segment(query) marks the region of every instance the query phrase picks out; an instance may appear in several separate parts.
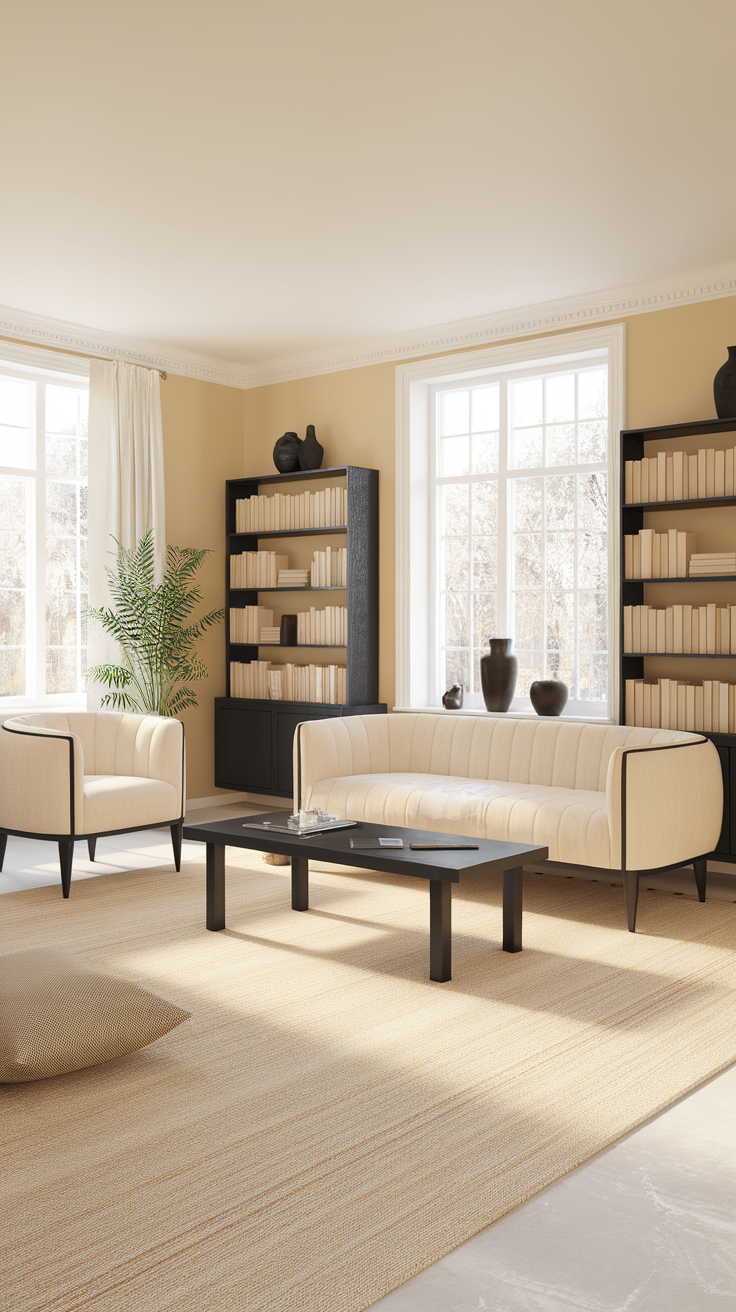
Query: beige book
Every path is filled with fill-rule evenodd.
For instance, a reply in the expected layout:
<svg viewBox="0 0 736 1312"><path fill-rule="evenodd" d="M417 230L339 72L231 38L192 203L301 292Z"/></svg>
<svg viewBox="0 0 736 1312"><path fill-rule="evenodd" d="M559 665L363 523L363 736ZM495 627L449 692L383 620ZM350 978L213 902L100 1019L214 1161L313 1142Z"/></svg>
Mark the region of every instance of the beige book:
<svg viewBox="0 0 736 1312"><path fill-rule="evenodd" d="M646 650L650 653L656 653L658 649L657 646L657 616L658 612L653 608L649 608L647 618L647 646Z"/></svg>
<svg viewBox="0 0 736 1312"><path fill-rule="evenodd" d="M661 576L670 578L677 577L677 528L672 528L668 530L668 558L666 575L663 569Z"/></svg>
<svg viewBox="0 0 736 1312"><path fill-rule="evenodd" d="M683 604L682 608L683 614L683 654L692 654L692 605L688 604Z"/></svg>
<svg viewBox="0 0 736 1312"><path fill-rule="evenodd" d="M712 731L712 717L713 705L712 680L703 680L704 700L703 732L708 732Z"/></svg>
<svg viewBox="0 0 736 1312"><path fill-rule="evenodd" d="M642 651L641 640L641 629L642 609L640 606L632 607L632 645L630 649L632 653L639 653Z"/></svg>
<svg viewBox="0 0 736 1312"><path fill-rule="evenodd" d="M629 579L633 578L633 535L625 535L624 540L624 568L625 578Z"/></svg>
<svg viewBox="0 0 736 1312"><path fill-rule="evenodd" d="M627 679L625 685L625 721L626 725L634 725L635 721L634 717L635 713L634 708L634 696L635 680Z"/></svg>
<svg viewBox="0 0 736 1312"><path fill-rule="evenodd" d="M733 734L736 721L736 684L728 684L728 723L729 725L728 732Z"/></svg>
<svg viewBox="0 0 736 1312"><path fill-rule="evenodd" d="M671 727L670 720L670 679L659 679L660 696L660 724L662 729L668 729Z"/></svg>
<svg viewBox="0 0 736 1312"><path fill-rule="evenodd" d="M691 650L693 654L700 653L700 648L699 644L700 638L700 621L699 608L693 606L692 613L692 629Z"/></svg>
<svg viewBox="0 0 736 1312"><path fill-rule="evenodd" d="M725 452L724 495L729 496L734 496L734 452L733 448L729 448Z"/></svg>
<svg viewBox="0 0 736 1312"><path fill-rule="evenodd" d="M640 493L641 502L649 502L649 459L645 457L641 460Z"/></svg>
<svg viewBox="0 0 736 1312"><path fill-rule="evenodd" d="M640 461L633 462L632 477L632 499L634 504L641 503L642 462Z"/></svg>
<svg viewBox="0 0 736 1312"><path fill-rule="evenodd" d="M706 451L706 493L707 497L712 498L715 494L715 450L709 447Z"/></svg>
<svg viewBox="0 0 736 1312"><path fill-rule="evenodd" d="M730 617L730 652L736 655L736 605L732 605L729 607Z"/></svg>
<svg viewBox="0 0 736 1312"><path fill-rule="evenodd" d="M707 494L706 487L706 450L702 448L697 452L698 468L698 498L705 498Z"/></svg>
<svg viewBox="0 0 736 1312"><path fill-rule="evenodd" d="M635 579L642 579L641 566L641 539L638 534L633 536L632 544L633 556L633 568L632 577Z"/></svg>
<svg viewBox="0 0 736 1312"><path fill-rule="evenodd" d="M688 499L697 499L699 494L698 489L699 467L698 454L690 454L688 457Z"/></svg>
<svg viewBox="0 0 736 1312"><path fill-rule="evenodd" d="M719 685L719 731L723 733L728 733L729 711L729 684L722 681Z"/></svg>
<svg viewBox="0 0 736 1312"><path fill-rule="evenodd" d="M661 535L654 531L652 533L652 554L651 573L650 577L655 578L660 578L661 546Z"/></svg>
<svg viewBox="0 0 736 1312"><path fill-rule="evenodd" d="M643 687L643 698L642 721L643 727L652 728L651 712L652 714L651 697L652 686L649 682L644 682Z"/></svg>
<svg viewBox="0 0 736 1312"><path fill-rule="evenodd" d="M677 562L678 566L677 577L684 578L688 576L689 565L691 556L695 552L697 543L697 535L678 530L677 547L678 557Z"/></svg>
<svg viewBox="0 0 736 1312"><path fill-rule="evenodd" d="M693 732L695 727L695 688L691 683L686 686L686 722L685 727L687 732Z"/></svg>
<svg viewBox="0 0 736 1312"><path fill-rule="evenodd" d="M666 610L661 608L656 610L656 647L655 649L658 654L664 654L666 651Z"/></svg>
<svg viewBox="0 0 736 1312"><path fill-rule="evenodd" d="M644 721L644 680L635 680L635 702L634 725L638 727L643 727Z"/></svg>
<svg viewBox="0 0 736 1312"><path fill-rule="evenodd" d="M674 608L671 606L666 608L665 613L665 652L671 655L674 651Z"/></svg>
<svg viewBox="0 0 736 1312"><path fill-rule="evenodd" d="M694 727L696 732L703 732L704 722L704 691L702 685L695 686L695 708Z"/></svg>
<svg viewBox="0 0 736 1312"><path fill-rule="evenodd" d="M684 731L686 724L686 685L683 683L678 683L677 688L677 717L676 728L680 731Z"/></svg>
<svg viewBox="0 0 736 1312"><path fill-rule="evenodd" d="M683 606L677 603L673 608L673 652L680 655L683 651Z"/></svg>
<svg viewBox="0 0 736 1312"><path fill-rule="evenodd" d="M701 652L704 650L706 654L713 655L717 654L716 649L716 607L715 603L711 603L706 606L707 614L706 643L705 649L701 648Z"/></svg>
<svg viewBox="0 0 736 1312"><path fill-rule="evenodd" d="M654 683L651 687L651 727L656 728L660 728L661 724L660 683Z"/></svg>
<svg viewBox="0 0 736 1312"><path fill-rule="evenodd" d="M714 496L721 497L725 495L725 451L721 450L716 450L714 456Z"/></svg>
<svg viewBox="0 0 736 1312"><path fill-rule="evenodd" d="M639 577L646 578L652 578L652 564L654 531L651 529L641 529L639 534L640 548L641 553L640 566L641 573Z"/></svg>
<svg viewBox="0 0 736 1312"><path fill-rule="evenodd" d="M707 654L708 648L708 619L706 606L702 606L698 608L698 643L697 648L692 648L699 654Z"/></svg>
<svg viewBox="0 0 736 1312"><path fill-rule="evenodd" d="M633 607L629 605L625 605L623 609L624 653L631 653L634 651L633 642Z"/></svg>
<svg viewBox="0 0 736 1312"><path fill-rule="evenodd" d="M665 501L667 498L667 481L666 477L667 459L667 454L665 451L657 452L657 501Z"/></svg>
<svg viewBox="0 0 736 1312"><path fill-rule="evenodd" d="M686 466L686 454L681 451L675 451L672 456L673 464L673 491L672 500L679 501L685 499L684 482Z"/></svg>
<svg viewBox="0 0 736 1312"><path fill-rule="evenodd" d="M667 454L666 459L666 501L674 501L674 465L673 454Z"/></svg>
<svg viewBox="0 0 736 1312"><path fill-rule="evenodd" d="M717 648L719 654L727 655L731 655L730 642L730 615L728 607L718 607Z"/></svg>
<svg viewBox="0 0 736 1312"><path fill-rule="evenodd" d="M625 491L624 495L626 504L631 504L633 500L633 473L634 461L625 461Z"/></svg>

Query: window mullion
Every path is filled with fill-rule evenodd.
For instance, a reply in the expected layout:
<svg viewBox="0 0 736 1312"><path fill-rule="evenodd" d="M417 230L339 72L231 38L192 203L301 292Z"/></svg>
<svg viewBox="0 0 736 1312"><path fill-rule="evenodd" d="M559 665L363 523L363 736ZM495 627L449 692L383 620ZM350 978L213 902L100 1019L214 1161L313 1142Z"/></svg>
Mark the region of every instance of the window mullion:
<svg viewBox="0 0 736 1312"><path fill-rule="evenodd" d="M510 534L513 530L513 517L510 510L509 500L511 492L510 481L508 477L510 436L508 406L508 388L507 379L500 380L499 401L499 464L498 487L498 522L497 607L499 636L508 635L512 632L511 580L512 556Z"/></svg>
<svg viewBox="0 0 736 1312"><path fill-rule="evenodd" d="M33 685L29 695L42 699L46 692L46 486L45 475L46 383L39 379L36 385L36 450L35 507L34 594L35 598L34 615L34 672Z"/></svg>

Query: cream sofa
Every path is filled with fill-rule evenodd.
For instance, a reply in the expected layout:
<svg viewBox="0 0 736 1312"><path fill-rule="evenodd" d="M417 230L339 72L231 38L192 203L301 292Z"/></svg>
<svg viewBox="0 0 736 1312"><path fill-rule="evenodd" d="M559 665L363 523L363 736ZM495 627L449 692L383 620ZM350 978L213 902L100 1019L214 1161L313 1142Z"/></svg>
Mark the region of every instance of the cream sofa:
<svg viewBox="0 0 736 1312"><path fill-rule="evenodd" d="M185 789L184 729L180 721L159 716L109 712L28 714L6 720L0 729L0 870L3 861L8 834L58 841L63 897L69 897L75 839L86 838L90 856L94 861L96 839L101 836L156 826L170 825L176 870L180 865Z"/></svg>
<svg viewBox="0 0 736 1312"><path fill-rule="evenodd" d="M402 713L317 720L299 724L294 744L295 803L308 808L320 807L342 818L547 846L550 861L622 873L628 928L634 932L640 872L693 864L700 901L705 900L706 858L718 841L722 822L723 788L718 752L709 740L692 733L567 722L563 720Z"/></svg>

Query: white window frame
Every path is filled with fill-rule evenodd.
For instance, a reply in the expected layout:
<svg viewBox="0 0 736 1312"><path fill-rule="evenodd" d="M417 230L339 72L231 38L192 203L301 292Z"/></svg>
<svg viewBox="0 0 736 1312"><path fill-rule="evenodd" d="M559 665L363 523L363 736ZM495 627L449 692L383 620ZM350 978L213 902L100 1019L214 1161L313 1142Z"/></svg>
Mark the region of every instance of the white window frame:
<svg viewBox="0 0 736 1312"><path fill-rule="evenodd" d="M34 479L35 490L30 508L31 524L28 576L32 579L31 598L26 614L27 647L30 653L27 671L35 689L45 684L46 627L45 604L45 588L39 587L39 563L45 561L45 486L47 478L45 470L45 417L42 406L37 406L35 420L36 464L34 469L0 466L0 474ZM89 379L90 366L88 359L8 342L0 342L0 372L22 378L33 378L44 383L75 385L69 377ZM35 692L29 695L0 697L0 719L17 712L35 709L86 709L86 693L39 694Z"/></svg>
<svg viewBox="0 0 736 1312"><path fill-rule="evenodd" d="M542 372L545 368L606 360L609 386L608 483L609 524L608 541L608 615L609 695L598 716L568 715L572 719L594 719L614 723L618 720L620 568L620 548L617 528L620 487L617 433L625 426L625 324L561 334L396 367L396 710L441 710L433 667L436 657L432 647L435 632L433 571L436 554L430 486L432 451L432 405L437 386L491 381L496 374L513 370L523 374ZM513 710L512 715L534 714L532 710ZM467 714L486 714L482 709L472 708Z"/></svg>

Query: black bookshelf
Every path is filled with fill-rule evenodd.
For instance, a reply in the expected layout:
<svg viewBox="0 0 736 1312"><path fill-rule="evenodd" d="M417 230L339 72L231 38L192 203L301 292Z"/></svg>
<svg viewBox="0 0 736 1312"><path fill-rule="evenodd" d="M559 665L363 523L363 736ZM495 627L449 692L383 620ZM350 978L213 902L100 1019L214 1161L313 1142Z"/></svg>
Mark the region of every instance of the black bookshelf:
<svg viewBox="0 0 736 1312"><path fill-rule="evenodd" d="M691 653L624 653L623 609L625 605L643 605L647 584L679 584L718 583L730 585L729 604L736 604L736 575L717 575L681 578L625 579L624 535L637 534L643 526L644 513L711 508L715 510L736 507L736 496L633 503L625 503L625 461L643 459L646 444L673 438L704 437L736 432L736 418L729 420L712 420L621 431L620 472L621 505L620 510L621 581L620 630L620 723L625 724L625 680L644 678L648 662L684 659L695 661L733 661L735 656ZM724 792L724 813L722 831L713 858L736 863L736 734L704 732L717 748L722 768ZM703 678L711 677L711 670L706 665ZM736 681L729 672L729 681Z"/></svg>
<svg viewBox="0 0 736 1312"><path fill-rule="evenodd" d="M277 796L292 795L292 744L296 725L303 720L386 712L386 705L378 702L378 470L347 466L286 474L274 474L230 480L226 484L226 638L227 696L215 700L215 783L220 787ZM298 593L342 593L348 610L347 644L343 647L326 647L306 644L288 648L289 659L298 662L298 653L313 650L345 651L348 696L342 705L235 698L230 695L230 661L247 662L258 659L259 649L272 654L276 645L237 644L230 640L230 610L258 604L259 595L279 593L293 595L296 610ZM273 550L273 540L326 535L341 537L347 547L347 586L308 586L237 589L230 587L230 559L233 554L258 550L260 540L267 540ZM236 502L260 494L269 483L277 483L282 491L299 491L302 485L319 479L345 477L348 501L348 525L245 533L236 533Z"/></svg>

